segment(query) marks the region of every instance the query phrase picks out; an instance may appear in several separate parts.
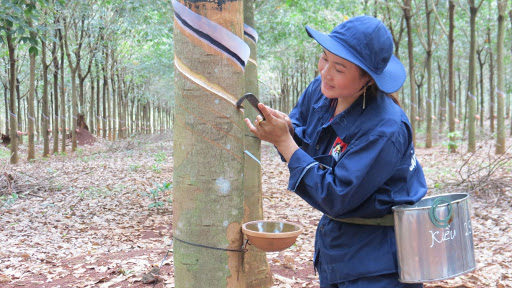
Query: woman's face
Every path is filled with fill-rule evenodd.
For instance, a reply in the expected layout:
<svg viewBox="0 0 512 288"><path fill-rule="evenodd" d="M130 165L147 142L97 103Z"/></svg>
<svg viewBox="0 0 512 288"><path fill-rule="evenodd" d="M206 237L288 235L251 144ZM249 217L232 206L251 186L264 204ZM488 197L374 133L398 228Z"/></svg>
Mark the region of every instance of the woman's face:
<svg viewBox="0 0 512 288"><path fill-rule="evenodd" d="M361 69L354 64L326 50L325 49L320 58L318 64L318 70L320 73L322 82L321 89L322 93L328 98L332 99L337 98L353 98L354 102L362 92L361 89L370 78L369 75L361 73Z"/></svg>

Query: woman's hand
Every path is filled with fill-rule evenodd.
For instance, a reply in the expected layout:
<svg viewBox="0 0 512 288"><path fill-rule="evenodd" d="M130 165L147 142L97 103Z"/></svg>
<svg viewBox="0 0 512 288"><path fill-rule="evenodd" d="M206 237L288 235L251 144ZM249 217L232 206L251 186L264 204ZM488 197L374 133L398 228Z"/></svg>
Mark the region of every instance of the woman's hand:
<svg viewBox="0 0 512 288"><path fill-rule="evenodd" d="M294 132L294 128L291 122L291 120L287 114L277 110L267 107L267 109L271 112L274 117L279 118L283 120L287 123L289 131L289 132L293 137Z"/></svg>
<svg viewBox="0 0 512 288"><path fill-rule="evenodd" d="M246 118L245 121L250 131L261 140L269 142L276 146L279 151L288 162L295 150L299 149L292 137L293 129L290 118L284 113L270 108L261 103L258 106L262 112L265 120L259 115L257 117L253 125L250 120Z"/></svg>

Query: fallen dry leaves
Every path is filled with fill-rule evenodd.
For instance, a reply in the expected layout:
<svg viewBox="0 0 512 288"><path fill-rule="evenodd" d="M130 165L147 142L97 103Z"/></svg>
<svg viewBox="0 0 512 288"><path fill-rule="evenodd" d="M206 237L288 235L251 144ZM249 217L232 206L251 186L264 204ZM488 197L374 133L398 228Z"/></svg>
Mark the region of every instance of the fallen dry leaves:
<svg viewBox="0 0 512 288"><path fill-rule="evenodd" d="M12 189L23 197L0 208L0 287L154 287L174 287L172 252L172 216L171 191L160 193L164 206L157 210L147 208L153 201L146 194L158 184L172 181L172 140L169 134L149 136L149 140L141 137L111 143L100 139L92 146L81 147L77 152L29 162L25 161L15 166L4 164L3 171L12 176ZM426 284L425 287L512 287L512 193L510 189L510 162L505 161L491 169L484 164L496 160L486 145L478 155L449 154L444 147L416 150L424 168L431 194L466 191L472 195L473 226L477 267L475 271L452 279ZM264 143L262 152L264 204L265 218L271 220L284 220L300 223L304 228L295 245L284 251L266 254L274 276L274 287L318 287L318 276L314 273L312 260L315 229L321 214L292 193L286 190L288 175L286 164L281 162L273 147ZM5 179L0 186L5 187Z"/></svg>

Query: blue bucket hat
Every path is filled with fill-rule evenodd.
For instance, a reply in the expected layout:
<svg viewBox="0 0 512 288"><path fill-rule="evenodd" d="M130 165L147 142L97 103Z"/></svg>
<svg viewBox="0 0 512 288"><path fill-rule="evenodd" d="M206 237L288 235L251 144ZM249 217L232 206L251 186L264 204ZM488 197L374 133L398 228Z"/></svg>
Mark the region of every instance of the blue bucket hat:
<svg viewBox="0 0 512 288"><path fill-rule="evenodd" d="M353 63L363 69L370 75L381 90L386 93L393 93L400 89L406 78L406 72L402 63L393 54L393 42L391 34L384 24L379 20L370 16L359 16L350 19L342 23L333 29L331 33L327 35L306 26L306 30L309 36L317 41L324 48L330 52Z"/></svg>

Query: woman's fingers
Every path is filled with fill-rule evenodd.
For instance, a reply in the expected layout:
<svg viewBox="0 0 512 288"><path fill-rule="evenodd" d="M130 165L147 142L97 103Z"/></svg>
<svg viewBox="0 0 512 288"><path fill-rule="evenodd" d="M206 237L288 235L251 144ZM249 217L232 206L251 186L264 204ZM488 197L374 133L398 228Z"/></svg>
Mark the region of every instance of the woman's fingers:
<svg viewBox="0 0 512 288"><path fill-rule="evenodd" d="M273 110L262 103L260 103L259 102L258 107L261 111L266 120L268 120L272 118L274 118L274 116L271 110Z"/></svg>

